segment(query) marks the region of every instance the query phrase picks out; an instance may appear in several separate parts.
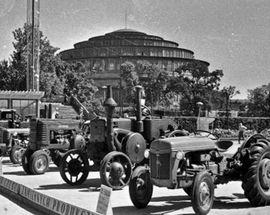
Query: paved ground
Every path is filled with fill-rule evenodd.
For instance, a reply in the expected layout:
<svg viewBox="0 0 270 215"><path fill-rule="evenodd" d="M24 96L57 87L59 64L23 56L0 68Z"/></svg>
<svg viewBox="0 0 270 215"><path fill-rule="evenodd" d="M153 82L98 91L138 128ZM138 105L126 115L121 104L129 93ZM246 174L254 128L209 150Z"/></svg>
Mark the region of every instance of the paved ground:
<svg viewBox="0 0 270 215"><path fill-rule="evenodd" d="M50 170L43 175L25 175L25 174L21 166L11 164L6 157L3 162L3 166L4 176L10 179L34 189L40 192L89 210L95 211L98 199L100 183L98 172L91 172L85 183L77 187L73 187L66 184L62 179L58 171L57 167L52 164L50 166ZM147 208L140 210L134 208L129 198L128 187L126 187L122 190L118 191L113 191L111 201L114 214L120 214L139 215L150 214L154 215L161 214L167 214L171 215L182 214L194 214L191 204L190 198L180 189L178 190L170 190L163 188L154 187L154 191L152 200ZM232 182L225 185L219 185L215 191L215 201L212 209L209 214L215 214L219 215L234 214L238 215L251 213L254 214L263 214L259 212L266 209L270 212L270 207L258 208L251 208L249 202L245 197L241 186L241 182ZM11 208L15 210L20 210L20 207L14 205L0 195L0 214L32 214L24 210L21 212L11 211ZM236 150L238 146L236 143L230 150L231 153Z"/></svg>

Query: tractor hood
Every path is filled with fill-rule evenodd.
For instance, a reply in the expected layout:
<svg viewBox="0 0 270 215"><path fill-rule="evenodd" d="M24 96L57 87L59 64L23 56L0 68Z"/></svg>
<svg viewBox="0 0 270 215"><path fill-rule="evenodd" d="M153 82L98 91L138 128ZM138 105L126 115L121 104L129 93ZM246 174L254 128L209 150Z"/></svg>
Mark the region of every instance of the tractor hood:
<svg viewBox="0 0 270 215"><path fill-rule="evenodd" d="M196 151L211 150L216 148L215 141L208 138L209 137L195 136L185 136L181 137L176 137L161 139L156 140L151 143L150 152L155 152L159 151L160 153L164 153L174 151L184 151L182 152Z"/></svg>
<svg viewBox="0 0 270 215"><path fill-rule="evenodd" d="M30 132L30 128L7 128L6 130L11 134L17 133L20 134L29 134Z"/></svg>

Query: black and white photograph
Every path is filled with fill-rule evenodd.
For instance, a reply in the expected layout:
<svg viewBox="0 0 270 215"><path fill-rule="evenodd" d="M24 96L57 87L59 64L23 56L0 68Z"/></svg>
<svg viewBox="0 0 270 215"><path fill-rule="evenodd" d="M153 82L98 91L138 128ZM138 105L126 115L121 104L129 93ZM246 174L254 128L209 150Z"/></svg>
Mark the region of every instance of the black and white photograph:
<svg viewBox="0 0 270 215"><path fill-rule="evenodd" d="M270 215L270 12L270 1L265 0L25 0L0 0L0 215L195 215Z"/></svg>

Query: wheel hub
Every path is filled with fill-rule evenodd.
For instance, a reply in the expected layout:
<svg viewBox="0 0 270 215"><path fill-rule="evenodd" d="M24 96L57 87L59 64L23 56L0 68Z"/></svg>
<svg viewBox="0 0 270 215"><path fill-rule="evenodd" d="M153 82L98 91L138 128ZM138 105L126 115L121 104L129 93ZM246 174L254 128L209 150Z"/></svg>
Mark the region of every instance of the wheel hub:
<svg viewBox="0 0 270 215"><path fill-rule="evenodd" d="M80 161L73 159L68 163L68 169L71 176L77 176L81 171L81 165Z"/></svg>
<svg viewBox="0 0 270 215"><path fill-rule="evenodd" d="M117 162L114 162L111 164L110 175L113 180L117 180L123 176L124 174L124 169L121 163Z"/></svg>
<svg viewBox="0 0 270 215"><path fill-rule="evenodd" d="M42 157L38 158L40 159L37 159L36 163L36 167L38 170L42 170L46 168L46 158Z"/></svg>
<svg viewBox="0 0 270 215"><path fill-rule="evenodd" d="M204 181L202 184L201 182L200 189L200 196L199 194L200 198L200 201L203 205L207 203L209 201L210 195L210 191L208 186Z"/></svg>
<svg viewBox="0 0 270 215"><path fill-rule="evenodd" d="M264 158L260 164L260 169L259 173L260 183L262 187L262 188L267 189L269 189L270 187L270 159L266 158L265 160Z"/></svg>

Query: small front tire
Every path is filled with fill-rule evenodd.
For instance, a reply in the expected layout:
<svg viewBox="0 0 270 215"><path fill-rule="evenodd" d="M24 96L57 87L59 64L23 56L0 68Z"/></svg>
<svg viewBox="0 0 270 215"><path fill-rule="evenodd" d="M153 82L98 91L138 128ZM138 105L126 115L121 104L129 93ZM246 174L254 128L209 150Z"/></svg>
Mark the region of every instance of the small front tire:
<svg viewBox="0 0 270 215"><path fill-rule="evenodd" d="M193 189L191 199L192 197L192 206L195 212L200 215L204 215L208 214L208 213L212 207L214 199L214 184L212 179L209 173L207 172L199 172L195 177L195 179L193 185Z"/></svg>
<svg viewBox="0 0 270 215"><path fill-rule="evenodd" d="M129 192L130 198L132 202L136 208L145 208L151 200L153 191L153 185L151 182L149 169L148 171L147 168L143 166L138 166L134 171L131 178L129 185Z"/></svg>
<svg viewBox="0 0 270 215"><path fill-rule="evenodd" d="M36 175L43 174L48 170L49 166L49 160L50 160L48 155L45 151L41 150L38 150L33 153L30 158L30 168L32 173Z"/></svg>
<svg viewBox="0 0 270 215"><path fill-rule="evenodd" d="M18 145L13 145L15 146L12 146L10 153L10 159L13 164L21 164L22 162L22 156L24 153L26 149Z"/></svg>

